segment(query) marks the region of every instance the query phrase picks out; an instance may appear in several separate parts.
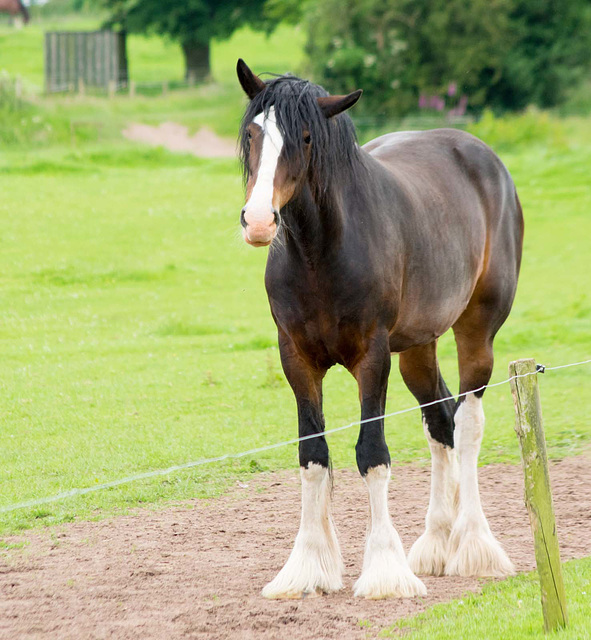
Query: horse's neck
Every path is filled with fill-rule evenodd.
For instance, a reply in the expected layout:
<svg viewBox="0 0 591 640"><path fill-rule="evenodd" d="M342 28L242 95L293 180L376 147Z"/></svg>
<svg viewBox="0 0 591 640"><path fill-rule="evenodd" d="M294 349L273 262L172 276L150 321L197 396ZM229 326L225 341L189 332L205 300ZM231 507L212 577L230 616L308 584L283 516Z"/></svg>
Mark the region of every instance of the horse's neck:
<svg viewBox="0 0 591 640"><path fill-rule="evenodd" d="M289 249L299 255L309 264L315 264L319 262L337 247L343 232L344 219L340 193L329 192L315 198L309 186L305 185L303 189L296 195L285 209L283 216L285 224L285 242Z"/></svg>

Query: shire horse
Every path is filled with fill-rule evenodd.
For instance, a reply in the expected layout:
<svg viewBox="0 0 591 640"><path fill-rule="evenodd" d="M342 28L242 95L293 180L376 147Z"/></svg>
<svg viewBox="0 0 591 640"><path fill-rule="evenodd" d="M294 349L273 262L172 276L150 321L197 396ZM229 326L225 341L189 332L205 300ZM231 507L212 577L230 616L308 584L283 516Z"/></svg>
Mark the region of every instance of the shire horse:
<svg viewBox="0 0 591 640"><path fill-rule="evenodd" d="M325 428L322 406L322 381L329 367L341 363L358 381L362 423L355 449L358 468L369 492L370 518L361 574L354 587L354 595L368 598L411 597L427 593L418 575L503 576L513 573L513 565L489 528L479 497L477 462L484 429L482 397L493 368L493 338L509 314L516 290L523 239L522 212L513 181L504 165L490 148L467 132L450 129L387 134L359 147L351 118L343 112L355 104L362 92L330 96L322 87L287 74L263 81L240 59L237 66L238 79L250 100L242 121L239 144L246 185L246 202L240 217L244 241L255 247L270 245L264 279L278 338L282 367L295 395L300 437L322 434ZM432 456L431 490L425 529L406 556L388 511L387 494L391 470L383 418L392 354L397 352L403 380L421 405L451 396L441 375L436 355L437 339L452 327L458 351L461 396L422 408L423 427ZM301 520L294 546L282 570L261 592L266 598L286 598L333 592L342 588L343 563L330 509L332 486L328 446L324 434L299 442L302 500Z"/></svg>

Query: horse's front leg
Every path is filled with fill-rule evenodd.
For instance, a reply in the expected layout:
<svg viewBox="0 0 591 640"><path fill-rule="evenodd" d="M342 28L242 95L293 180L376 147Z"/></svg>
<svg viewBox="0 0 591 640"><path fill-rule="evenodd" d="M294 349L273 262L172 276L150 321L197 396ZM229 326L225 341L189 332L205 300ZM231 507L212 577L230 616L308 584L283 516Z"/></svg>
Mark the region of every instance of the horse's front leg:
<svg viewBox="0 0 591 640"><path fill-rule="evenodd" d="M391 473L389 452L385 441L383 417L362 424L356 448L358 468L368 488L370 508L370 526L366 541L362 573L355 585L355 595L368 598L409 597L426 594L426 587L411 571L399 536L392 523L388 508L388 485ZM354 372L359 385L362 421L384 414L388 377L391 359L386 335L383 341L374 343Z"/></svg>
<svg viewBox="0 0 591 640"><path fill-rule="evenodd" d="M263 590L263 596L269 598L299 598L309 594L328 593L342 588L343 565L339 546L330 512L331 484L332 479L329 470L329 451L324 435L299 442L299 454L302 489L302 503L300 527L290 556L278 575ZM297 354L289 337L280 333L279 340L282 364L287 378L294 392L298 411L299 437L322 433L324 429L324 418L322 412L322 381L325 371L316 369L307 363Z"/></svg>

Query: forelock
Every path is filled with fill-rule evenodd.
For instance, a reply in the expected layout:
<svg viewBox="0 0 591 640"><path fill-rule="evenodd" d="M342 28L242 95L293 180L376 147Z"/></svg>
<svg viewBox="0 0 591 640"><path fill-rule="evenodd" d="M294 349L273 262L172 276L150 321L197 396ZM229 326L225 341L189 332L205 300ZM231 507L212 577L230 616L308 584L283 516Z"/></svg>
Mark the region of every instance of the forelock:
<svg viewBox="0 0 591 640"><path fill-rule="evenodd" d="M313 171L322 184L317 185L322 190L326 190L329 177L353 160L357 155L357 142L353 123L345 112L328 120L318 105L317 98L329 96L328 92L320 86L291 75L285 75L273 78L266 82L266 88L251 100L242 120L240 132L240 154L245 180L249 176L248 158L249 152L248 127L257 115L263 113L267 116L270 108L274 106L276 123L283 138L286 159L303 158L302 132L305 128L310 134L312 141L310 164Z"/></svg>

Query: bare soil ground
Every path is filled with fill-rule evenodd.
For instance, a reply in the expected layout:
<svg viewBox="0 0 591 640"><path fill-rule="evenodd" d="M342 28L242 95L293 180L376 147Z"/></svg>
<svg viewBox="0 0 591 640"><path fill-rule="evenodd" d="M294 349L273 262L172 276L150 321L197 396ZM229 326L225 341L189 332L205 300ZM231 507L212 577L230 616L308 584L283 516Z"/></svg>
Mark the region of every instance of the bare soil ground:
<svg viewBox="0 0 591 640"><path fill-rule="evenodd" d="M288 555L299 524L299 477L293 472L254 475L247 485L239 484L226 496L209 502L197 501L157 511L140 510L132 515L98 522L82 522L11 538L7 542L28 541L26 548L5 550L0 553L0 638L15 639L51 638L184 639L310 640L327 639L347 640L375 637L381 628L438 603L481 588L483 580L456 578L424 578L429 594L426 598L369 602L352 597L352 584L360 573L367 514L367 499L363 484L354 471L335 471L334 514L346 565L345 588L338 594L295 601L265 601L260 595L261 587L274 576ZM492 528L521 572L535 567L531 535L522 497L523 485L521 468L508 465L493 465L480 469L483 503ZM580 456L552 464L552 479L563 560L591 554L591 458ZM429 469L410 466L395 467L390 492L391 512L406 549L422 532L429 491Z"/></svg>
<svg viewBox="0 0 591 640"><path fill-rule="evenodd" d="M203 127L193 135L189 135L187 127L174 122L165 122L156 127L144 124L132 123L122 132L123 136L131 140L155 146L161 146L173 152L183 152L206 158L221 157L236 157L236 145L235 141L218 136L213 130Z"/></svg>

